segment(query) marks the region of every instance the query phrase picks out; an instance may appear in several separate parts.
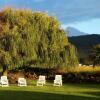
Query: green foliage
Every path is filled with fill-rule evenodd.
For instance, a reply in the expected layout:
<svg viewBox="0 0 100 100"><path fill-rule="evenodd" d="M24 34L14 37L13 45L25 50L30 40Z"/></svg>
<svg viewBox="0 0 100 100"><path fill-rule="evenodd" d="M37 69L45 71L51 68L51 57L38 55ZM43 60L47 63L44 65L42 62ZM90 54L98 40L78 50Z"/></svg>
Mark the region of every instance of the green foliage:
<svg viewBox="0 0 100 100"><path fill-rule="evenodd" d="M57 20L54 18L43 13L38 12L34 12L26 10L18 10L6 9L0 12L0 48L2 51L1 53L0 51L0 55L2 55L2 52L5 52L5 55L10 55L7 58L10 66L10 68L13 68L27 66L47 68L55 68L62 67L66 68L70 66L75 66L78 64L78 60L77 60L75 47L69 43L67 37L66 38L65 33L61 28L60 30L60 26ZM6 61L5 58L3 62ZM8 63L4 63L4 64L8 64Z"/></svg>
<svg viewBox="0 0 100 100"><path fill-rule="evenodd" d="M90 57L93 62L93 66L98 65L100 65L100 44L97 45L93 47L95 48L92 49Z"/></svg>

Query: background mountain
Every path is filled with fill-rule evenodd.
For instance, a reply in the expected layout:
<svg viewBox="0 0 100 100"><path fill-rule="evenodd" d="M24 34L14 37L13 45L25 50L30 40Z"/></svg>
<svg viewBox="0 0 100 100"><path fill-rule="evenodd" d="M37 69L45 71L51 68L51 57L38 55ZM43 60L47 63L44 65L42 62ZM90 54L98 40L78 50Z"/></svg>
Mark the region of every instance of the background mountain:
<svg viewBox="0 0 100 100"><path fill-rule="evenodd" d="M88 33L81 32L81 31L75 28L71 27L67 27L65 30L65 31L68 35L69 37L76 36L87 35Z"/></svg>
<svg viewBox="0 0 100 100"><path fill-rule="evenodd" d="M79 59L83 59L87 60L88 57L91 51L91 48L96 45L99 44L100 44L100 35L96 34L94 34L90 35L78 36L69 37L69 41L77 47Z"/></svg>

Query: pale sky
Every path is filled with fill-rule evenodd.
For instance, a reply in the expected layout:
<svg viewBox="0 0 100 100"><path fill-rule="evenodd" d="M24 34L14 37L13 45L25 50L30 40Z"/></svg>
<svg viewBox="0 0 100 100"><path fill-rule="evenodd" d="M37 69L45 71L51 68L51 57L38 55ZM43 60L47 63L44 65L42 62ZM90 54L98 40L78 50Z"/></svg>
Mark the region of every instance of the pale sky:
<svg viewBox="0 0 100 100"><path fill-rule="evenodd" d="M65 28L68 26L71 26L80 30L81 31L92 34L93 33L100 34L100 0L0 0L0 7L1 9L5 7L11 7L16 9L17 8L30 9L34 11L41 11L48 12L48 14L52 16L56 16L57 18L60 22L64 29Z"/></svg>
<svg viewBox="0 0 100 100"><path fill-rule="evenodd" d="M97 19L92 19L84 21L76 22L67 24L63 24L62 26L65 30L67 26L68 28L68 26L73 27L83 32L90 34L100 34L100 19L99 18Z"/></svg>

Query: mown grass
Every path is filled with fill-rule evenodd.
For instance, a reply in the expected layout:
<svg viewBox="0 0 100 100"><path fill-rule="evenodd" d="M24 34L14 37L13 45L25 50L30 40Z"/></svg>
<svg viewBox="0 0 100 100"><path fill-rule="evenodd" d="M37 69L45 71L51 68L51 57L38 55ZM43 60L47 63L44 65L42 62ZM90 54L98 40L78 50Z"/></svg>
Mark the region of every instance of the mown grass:
<svg viewBox="0 0 100 100"><path fill-rule="evenodd" d="M100 100L100 85L94 84L65 84L61 87L55 87L50 83L45 86L41 87L37 87L35 83L37 82L33 82L33 85L31 85L31 84L26 87L19 87L15 85L15 86L12 85L8 87L0 87L0 100L14 100L12 99L17 100Z"/></svg>
<svg viewBox="0 0 100 100"><path fill-rule="evenodd" d="M28 80L27 79L28 86L26 87L19 87L16 85L11 85L8 87L0 87L0 100L14 100L12 99L17 100L100 100L100 84L78 84L72 83L68 84L68 83L63 85L62 87L55 87L53 86L53 82L51 83L47 82L46 86L41 87L37 87L36 85L36 81ZM80 66L82 67L78 67L72 72L76 72L80 73L83 72L88 72L92 73L96 72L100 72L100 67L95 67L95 68L88 66Z"/></svg>

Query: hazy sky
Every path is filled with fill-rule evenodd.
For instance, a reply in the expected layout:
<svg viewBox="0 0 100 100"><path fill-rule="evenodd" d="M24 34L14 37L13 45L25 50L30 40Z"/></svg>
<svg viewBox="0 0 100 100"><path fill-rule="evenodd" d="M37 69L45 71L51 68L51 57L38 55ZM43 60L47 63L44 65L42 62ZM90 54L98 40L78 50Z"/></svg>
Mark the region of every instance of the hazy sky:
<svg viewBox="0 0 100 100"><path fill-rule="evenodd" d="M81 31L88 33L98 33L99 35L100 31L100 0L0 0L0 8L9 7L17 8L32 9L34 11L41 11L48 12L49 15L56 16L59 21L60 21L61 25L65 28L68 26L71 26L76 28L80 30Z"/></svg>

